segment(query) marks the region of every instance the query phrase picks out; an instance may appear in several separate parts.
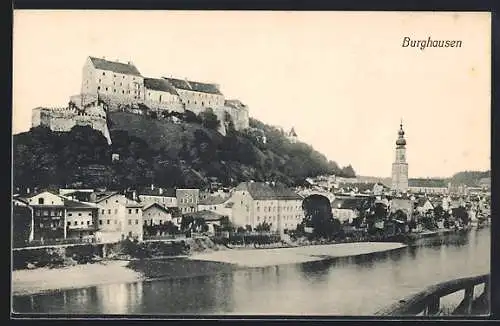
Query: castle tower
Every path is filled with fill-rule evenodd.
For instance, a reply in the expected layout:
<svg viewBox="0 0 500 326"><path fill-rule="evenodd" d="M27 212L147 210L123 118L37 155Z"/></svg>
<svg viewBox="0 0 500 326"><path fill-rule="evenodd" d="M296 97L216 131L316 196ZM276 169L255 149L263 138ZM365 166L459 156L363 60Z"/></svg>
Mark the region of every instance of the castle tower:
<svg viewBox="0 0 500 326"><path fill-rule="evenodd" d="M406 161L406 141L404 137L405 133L403 129L402 121L400 125L400 129L398 132L398 138L396 142L396 154L395 161L392 165L392 190L399 193L403 192L407 192L408 188L408 164Z"/></svg>

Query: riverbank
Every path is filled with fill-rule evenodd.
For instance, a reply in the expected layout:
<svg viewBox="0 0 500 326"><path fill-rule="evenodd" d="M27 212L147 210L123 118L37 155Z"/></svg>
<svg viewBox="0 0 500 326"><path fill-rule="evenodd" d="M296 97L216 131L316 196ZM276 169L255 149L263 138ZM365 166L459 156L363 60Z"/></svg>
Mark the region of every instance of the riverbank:
<svg viewBox="0 0 500 326"><path fill-rule="evenodd" d="M79 288L104 284L134 282L145 278L142 274L127 267L130 261L117 260L112 261L103 261L99 263L87 264L70 266L59 268L39 268L31 270L18 270L12 272L12 289L13 295L23 295L63 289Z"/></svg>
<svg viewBox="0 0 500 326"><path fill-rule="evenodd" d="M315 261L339 257L354 256L397 249L406 246L399 243L368 243L355 243L272 249L227 250L193 254L187 257L173 257L161 259L121 260L104 261L97 263L69 266L58 268L39 268L31 270L18 270L12 272L12 290L14 295L24 295L56 290L87 287L98 285L116 283L126 283L147 280L206 276L230 272L238 268L259 267Z"/></svg>
<svg viewBox="0 0 500 326"><path fill-rule="evenodd" d="M294 264L343 257L362 255L393 250L405 247L407 246L401 243L384 242L380 243L374 242L360 242L356 243L348 243L325 245L315 245L300 247L269 249L246 249L219 251L204 253L199 253L191 255L188 259L215 262L230 264L240 267L262 267L286 264Z"/></svg>

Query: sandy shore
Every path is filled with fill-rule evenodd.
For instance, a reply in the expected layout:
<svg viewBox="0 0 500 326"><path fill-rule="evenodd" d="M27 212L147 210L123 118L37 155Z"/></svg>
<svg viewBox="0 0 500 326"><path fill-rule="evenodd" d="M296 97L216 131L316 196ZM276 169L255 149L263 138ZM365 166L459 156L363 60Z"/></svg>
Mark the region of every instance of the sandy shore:
<svg viewBox="0 0 500 326"><path fill-rule="evenodd" d="M340 257L354 256L392 250L405 247L406 245L399 243L357 242L359 243L349 243L325 245L319 245L291 248L269 249L249 249L218 251L207 253L201 253L190 256L190 259L220 262L232 264L242 267L261 267L285 264L303 263L308 262Z"/></svg>
<svg viewBox="0 0 500 326"><path fill-rule="evenodd" d="M32 294L50 290L61 289L80 288L90 286L113 283L132 282L143 279L142 274L126 267L129 261L107 261L101 263L78 265L61 268L50 269L48 268L39 268L32 270L18 270L12 272L12 287L13 295L19 295Z"/></svg>
<svg viewBox="0 0 500 326"><path fill-rule="evenodd" d="M261 267L288 264L301 263L339 257L354 256L397 249L406 246L400 243L379 243L361 242L359 243L352 243L273 249L256 249L226 250L195 254L186 258L128 262L129 261L105 261L98 263L72 266L52 269L46 268L40 268L32 270L18 270L12 272L12 290L14 295L34 294L46 291L87 287L104 284L133 282L153 278L162 278L191 277L203 275L210 275L223 272L228 272L234 268L247 267Z"/></svg>

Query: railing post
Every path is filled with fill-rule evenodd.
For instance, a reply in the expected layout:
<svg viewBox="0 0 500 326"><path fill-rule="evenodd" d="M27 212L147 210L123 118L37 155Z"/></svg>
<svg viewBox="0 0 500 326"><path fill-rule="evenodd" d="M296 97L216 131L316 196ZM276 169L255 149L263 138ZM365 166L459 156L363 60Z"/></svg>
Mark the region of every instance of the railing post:
<svg viewBox="0 0 500 326"><path fill-rule="evenodd" d="M439 312L440 304L440 297L438 296L433 296L430 302L427 307L426 311L426 315L434 315L438 313Z"/></svg>
<svg viewBox="0 0 500 326"><path fill-rule="evenodd" d="M474 286L470 286L466 288L465 291L463 302L464 306L464 312L466 315L470 315L472 310L473 297L474 291Z"/></svg>

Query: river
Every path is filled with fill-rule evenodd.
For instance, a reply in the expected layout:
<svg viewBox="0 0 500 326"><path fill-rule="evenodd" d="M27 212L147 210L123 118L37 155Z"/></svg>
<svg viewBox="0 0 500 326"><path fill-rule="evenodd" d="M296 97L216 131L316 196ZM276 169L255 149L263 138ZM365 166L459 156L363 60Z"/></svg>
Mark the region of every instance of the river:
<svg viewBox="0 0 500 326"><path fill-rule="evenodd" d="M332 260L258 268L250 268L213 276L137 282L125 284L112 284L33 295L13 297L13 310L19 313L77 314L90 314L205 315L251 314L274 315L370 315L382 308L406 296L420 291L428 286L451 279L490 273L490 228L473 230L465 234L455 234L434 238L421 239L415 245L387 252Z"/></svg>

